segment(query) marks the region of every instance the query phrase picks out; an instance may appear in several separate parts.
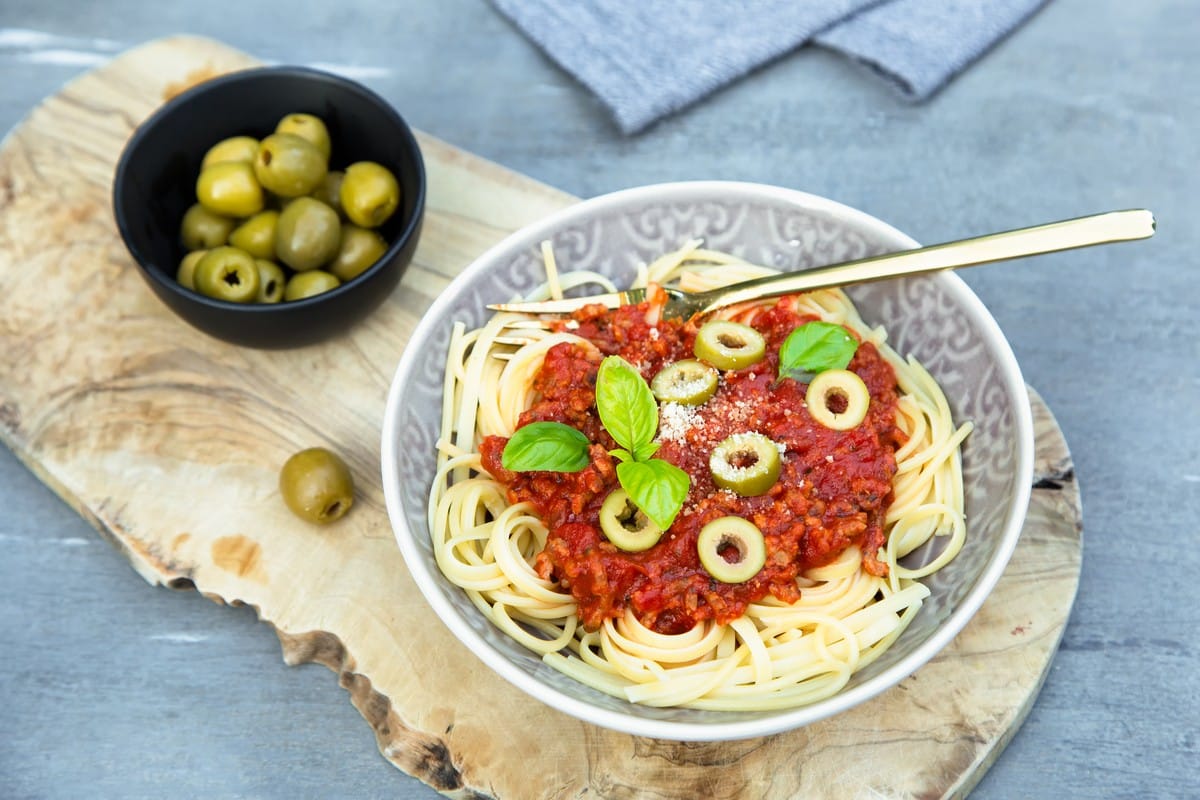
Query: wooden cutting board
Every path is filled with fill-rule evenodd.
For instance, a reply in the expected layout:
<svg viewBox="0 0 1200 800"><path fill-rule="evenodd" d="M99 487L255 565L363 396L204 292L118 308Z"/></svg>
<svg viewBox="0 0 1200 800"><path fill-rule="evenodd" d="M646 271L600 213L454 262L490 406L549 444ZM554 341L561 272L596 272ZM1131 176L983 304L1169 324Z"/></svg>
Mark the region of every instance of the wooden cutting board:
<svg viewBox="0 0 1200 800"><path fill-rule="evenodd" d="M573 202L574 198L426 136L420 138L429 173L428 218L415 262L394 294L374 315L333 342L283 353L241 349L210 339L180 322L142 284L119 238L110 210L111 175L126 139L166 97L203 78L256 63L249 57L212 40L178 37L147 43L80 78L33 110L0 146L0 434L25 463L115 545L150 584L194 588L218 602L250 605L278 632L287 664L319 662L332 669L376 734L381 754L399 768L455 797L626 797L644 791L658 797L950 797L966 795L1006 744L1032 704L1055 652L1074 599L1081 557L1081 512L1068 451L1052 416L1036 394L1037 478L1028 524L1006 574L983 609L950 647L901 685L857 710L788 734L731 743L681 743L628 736L590 726L531 700L491 673L438 623L409 577L391 534L380 483L379 435L388 384L407 338L425 308L457 272L506 233ZM312 528L289 515L276 493L277 470L288 454L312 444L332 447L347 457L361 489L353 512L330 529Z"/></svg>

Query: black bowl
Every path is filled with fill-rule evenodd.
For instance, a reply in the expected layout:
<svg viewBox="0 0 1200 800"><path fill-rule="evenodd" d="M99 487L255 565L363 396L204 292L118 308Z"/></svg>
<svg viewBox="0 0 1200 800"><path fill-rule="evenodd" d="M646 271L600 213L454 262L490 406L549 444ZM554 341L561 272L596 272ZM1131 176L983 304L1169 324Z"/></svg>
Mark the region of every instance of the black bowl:
<svg viewBox="0 0 1200 800"><path fill-rule="evenodd" d="M423 160L413 133L401 116L375 93L350 80L309 68L267 67L240 71L207 81L171 99L138 127L125 147L114 174L113 203L117 227L148 285L174 312L200 331L236 344L262 348L286 348L307 345L344 332L378 306L396 286L415 251L423 218L426 181ZM328 292L305 299L277 304L238 304L205 297L180 285L174 277L185 251L179 237L182 215L195 201L195 185L203 155L216 141L236 135L267 136L283 116L292 112L312 113L326 122L333 145L329 168L338 170L355 161L372 160L392 169L401 187L401 206L379 230L390 246L382 258L356 278Z"/></svg>

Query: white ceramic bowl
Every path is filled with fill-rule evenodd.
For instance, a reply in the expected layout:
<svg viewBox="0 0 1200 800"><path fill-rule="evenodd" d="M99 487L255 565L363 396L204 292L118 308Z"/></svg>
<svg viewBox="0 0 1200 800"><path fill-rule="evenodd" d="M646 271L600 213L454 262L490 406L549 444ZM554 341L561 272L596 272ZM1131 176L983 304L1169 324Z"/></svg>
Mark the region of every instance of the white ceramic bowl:
<svg viewBox="0 0 1200 800"><path fill-rule="evenodd" d="M445 355L453 321L477 328L490 316L484 305L522 294L544 279L539 243L551 239L559 265L599 271L627 286L637 265L698 236L707 246L782 269L797 269L918 246L912 239L869 215L820 197L776 187L729 182L690 182L645 186L584 201L510 236L469 265L438 299L414 331L395 373L382 426L383 485L394 535L414 579L440 620L492 670L543 703L595 724L638 735L679 740L728 740L771 734L805 725L856 706L903 680L951 642L979 608L1003 572L1019 537L1030 494L1034 446L1028 394L1013 353L987 309L959 277L951 273L887 281L848 290L867 323L886 325L892 346L903 355L913 353L942 384L957 421L973 420L975 429L962 449L969 539L955 561L924 581L933 592L910 627L882 657L855 675L841 692L826 700L789 710L745 713L643 707L607 696L558 673L493 626L439 570L433 557L426 518L427 497L434 472ZM929 557L918 550L909 559Z"/></svg>

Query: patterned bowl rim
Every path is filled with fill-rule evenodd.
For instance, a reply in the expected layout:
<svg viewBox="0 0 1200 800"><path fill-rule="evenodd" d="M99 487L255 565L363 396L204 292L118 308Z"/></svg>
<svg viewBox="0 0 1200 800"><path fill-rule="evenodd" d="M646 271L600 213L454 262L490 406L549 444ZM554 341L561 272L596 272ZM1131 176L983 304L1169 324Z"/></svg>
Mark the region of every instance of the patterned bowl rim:
<svg viewBox="0 0 1200 800"><path fill-rule="evenodd" d="M902 250L920 246L910 236L866 213L818 195L777 186L735 181L682 181L647 185L621 190L578 202L510 234L482 254L449 283L415 327L399 361L388 394L381 434L382 479L387 510L396 540L411 575L428 603L450 631L493 671L538 701L585 721L628 734L681 741L725 741L771 735L804 726L852 708L898 684L944 649L974 616L1001 577L1016 546L1025 519L1032 486L1034 444L1031 406L1019 365L1004 334L983 303L957 274L946 272L930 275L972 320L995 353L1001 382L1013 402L1016 443L1015 491L1008 499L1007 518L995 550L975 583L936 632L885 670L824 700L803 706L725 722L691 722L647 718L636 714L602 708L543 683L517 665L473 630L444 594L442 584L449 585L434 564L431 568L415 537L428 534L410 530L400 492L397 450L402 395L427 353L412 345L428 338L435 326L443 324L457 295L491 269L567 227L605 213L638 206L712 200L723 202L766 202L841 219Z"/></svg>

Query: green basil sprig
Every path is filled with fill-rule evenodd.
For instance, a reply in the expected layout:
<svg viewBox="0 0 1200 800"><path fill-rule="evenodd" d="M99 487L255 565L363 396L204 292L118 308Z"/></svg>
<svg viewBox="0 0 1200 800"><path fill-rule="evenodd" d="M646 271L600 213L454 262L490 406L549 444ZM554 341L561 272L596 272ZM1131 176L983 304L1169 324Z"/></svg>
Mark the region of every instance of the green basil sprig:
<svg viewBox="0 0 1200 800"><path fill-rule="evenodd" d="M647 383L633 366L619 356L608 356L601 363L596 382L596 406L603 425L620 447L610 454L620 462L617 467L618 480L634 504L662 530L668 529L681 509L690 485L690 478L686 472L664 460L652 457L659 447L653 440L658 428L658 405Z"/></svg>
<svg viewBox="0 0 1200 800"><path fill-rule="evenodd" d="M662 530L668 529L680 510L690 487L690 478L686 472L664 460L652 457L660 446L653 441L658 429L658 406L648 385L635 368L619 356L608 356L601 364L595 386L596 406L602 423L619 447L610 453L618 461L616 477L634 504ZM516 430L502 452L502 467L514 471L544 471L577 472L589 465L588 440L582 432L563 423L545 421L531 423Z"/></svg>
<svg viewBox="0 0 1200 800"><path fill-rule="evenodd" d="M825 370L846 368L857 350L858 342L840 325L823 321L812 321L798 327L791 332L780 348L779 377L792 377L801 382L811 382L812 377Z"/></svg>
<svg viewBox="0 0 1200 800"><path fill-rule="evenodd" d="M586 436L578 430L562 423L550 421L532 422L517 429L506 444L501 459L504 469L514 471L545 471L578 472L589 464L588 452L589 442Z"/></svg>

